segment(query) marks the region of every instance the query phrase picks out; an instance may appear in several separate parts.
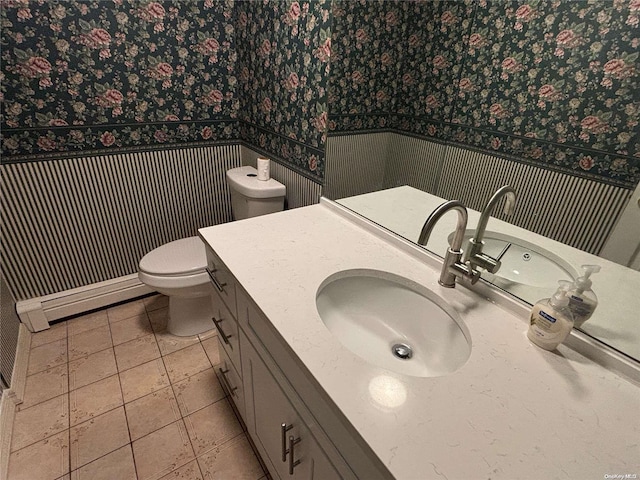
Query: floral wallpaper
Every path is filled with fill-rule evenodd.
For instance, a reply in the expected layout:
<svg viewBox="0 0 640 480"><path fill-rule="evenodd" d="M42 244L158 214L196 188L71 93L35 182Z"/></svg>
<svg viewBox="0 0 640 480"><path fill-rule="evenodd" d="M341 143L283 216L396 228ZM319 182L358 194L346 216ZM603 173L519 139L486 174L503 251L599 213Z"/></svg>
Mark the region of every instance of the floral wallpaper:
<svg viewBox="0 0 640 480"><path fill-rule="evenodd" d="M62 2L17 0L2 0L2 104L3 156L179 143L198 141L238 139L238 107L235 72L237 60L233 20L233 1L204 1L70 0Z"/></svg>
<svg viewBox="0 0 640 480"><path fill-rule="evenodd" d="M639 0L586 1L534 0L418 0L404 3L379 0L263 0L109 0L0 0L1 54L0 93L3 161L50 157L65 152L154 147L181 143L240 141L277 158L312 178L323 179L326 131L391 129L470 147L632 188L640 179L638 48Z"/></svg>
<svg viewBox="0 0 640 480"><path fill-rule="evenodd" d="M331 130L349 128L364 129L388 127L389 114L394 111L396 101L400 98L398 94L398 77L400 68L401 48L406 22L403 21L406 4L381 0L368 1L334 0L332 4L333 23L332 30L333 37L331 75L329 94Z"/></svg>
<svg viewBox="0 0 640 480"><path fill-rule="evenodd" d="M517 158L536 165L568 172L631 188L640 181L640 142L638 124L640 109L638 60L640 4L638 0L591 1L571 2L556 0L500 1L479 0L403 2L399 5L343 0L352 10L345 16L340 8L334 15L334 44L341 46L340 55L346 63L379 64L379 54L376 46L368 46L358 39L359 23L349 27L348 15L370 15L374 25L389 12L393 16L402 15L399 53L393 108L385 115L375 109L363 112L341 99L357 97L358 93L351 83L335 78L349 74L332 69L330 129L337 132L377 128L390 128ZM380 84L389 85L384 74L375 71L367 80L374 91Z"/></svg>
<svg viewBox="0 0 640 480"><path fill-rule="evenodd" d="M458 87L458 81L462 68L465 43L472 13L472 2L468 0L455 2L415 2L405 4L406 28L401 50L403 52L399 75L401 80L398 90L398 105L394 112L400 116L407 116L411 117L425 114L434 121L446 121L451 118ZM428 23L416 20L429 18Z"/></svg>
<svg viewBox="0 0 640 480"><path fill-rule="evenodd" d="M237 13L237 40L239 64L238 89L241 100L240 116L242 120L241 131L242 139L257 149L279 157L306 174L320 178L324 177L324 148L327 130L327 85L331 47L330 16L330 0L295 1L271 0L267 2L239 2Z"/></svg>

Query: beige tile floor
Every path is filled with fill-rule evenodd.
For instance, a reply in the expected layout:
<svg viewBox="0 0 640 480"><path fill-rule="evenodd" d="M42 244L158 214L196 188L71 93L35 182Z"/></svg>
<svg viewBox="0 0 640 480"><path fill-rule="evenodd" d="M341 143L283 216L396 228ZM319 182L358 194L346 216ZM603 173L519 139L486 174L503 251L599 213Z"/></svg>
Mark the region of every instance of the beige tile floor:
<svg viewBox="0 0 640 480"><path fill-rule="evenodd" d="M212 367L219 363L218 342L215 332L187 338L175 337L166 332L167 297L156 295L99 311L53 325L50 329L33 335L24 400L18 407L13 428L8 480L152 480L258 480L266 477Z"/></svg>

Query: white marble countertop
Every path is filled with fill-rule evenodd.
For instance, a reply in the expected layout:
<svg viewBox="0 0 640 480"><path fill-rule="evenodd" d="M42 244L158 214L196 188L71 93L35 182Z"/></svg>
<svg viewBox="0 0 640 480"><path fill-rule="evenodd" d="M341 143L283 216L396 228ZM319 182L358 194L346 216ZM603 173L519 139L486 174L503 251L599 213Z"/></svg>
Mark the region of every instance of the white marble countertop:
<svg viewBox="0 0 640 480"><path fill-rule="evenodd" d="M588 253L492 217L488 223L487 230L505 234L522 239L548 250L567 262L580 274L582 264L596 264L601 266L601 272L592 275L592 288L598 298L599 304L591 319L584 324L582 330L634 358L640 359L640 297L640 272ZM447 200L408 186L404 186L341 199L337 202L409 240L416 242L426 218L435 208ZM448 245L447 237L455 228L457 217L453 214L447 214L436 225L427 245L428 250L443 257ZM469 217L467 229L475 229L480 215L476 210L468 209ZM555 288L547 292L542 291L534 298L523 298L531 304L554 293Z"/></svg>
<svg viewBox="0 0 640 480"><path fill-rule="evenodd" d="M312 375L396 479L538 479L543 478L600 479L609 474L639 474L640 388L562 345L557 352L547 352L531 344L526 337L527 322L465 288L445 289L436 283L440 272L321 204L201 229L200 236L212 247ZM341 345L320 319L315 302L317 289L327 277L339 271L357 268L374 269L398 274L433 290L459 312L472 337L472 354L464 366L448 376L428 378L410 377L370 365ZM380 383L393 386L387 391L371 387Z"/></svg>

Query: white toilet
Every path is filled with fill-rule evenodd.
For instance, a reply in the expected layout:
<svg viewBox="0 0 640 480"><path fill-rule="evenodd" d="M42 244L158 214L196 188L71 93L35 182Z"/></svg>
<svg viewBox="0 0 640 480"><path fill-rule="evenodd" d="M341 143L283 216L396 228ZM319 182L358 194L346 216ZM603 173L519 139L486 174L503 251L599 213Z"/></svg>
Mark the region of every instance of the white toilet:
<svg viewBox="0 0 640 480"><path fill-rule="evenodd" d="M169 318L167 328L169 333L179 336L189 336L202 333L214 327L212 320L213 310L210 298L213 286L206 271L207 262L204 244L199 237L194 236L167 243L146 254L139 263L139 280L153 289L169 297ZM258 181L255 167L246 166L227 170L227 182L230 188L233 219L239 220L271 213L283 210L286 190L284 185L272 179L265 181Z"/></svg>

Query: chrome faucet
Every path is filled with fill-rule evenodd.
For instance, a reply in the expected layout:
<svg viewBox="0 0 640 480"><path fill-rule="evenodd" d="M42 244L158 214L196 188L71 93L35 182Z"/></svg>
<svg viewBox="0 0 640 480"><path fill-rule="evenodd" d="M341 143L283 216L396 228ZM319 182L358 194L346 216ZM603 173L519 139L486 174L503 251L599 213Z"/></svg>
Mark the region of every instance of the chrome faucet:
<svg viewBox="0 0 640 480"><path fill-rule="evenodd" d="M513 214L516 200L516 194L514 189L510 185L505 185L496 191L485 207L482 212L473 238L469 239L467 252L465 256L465 262L469 262L473 268L482 268L492 273L496 273L499 269L501 265L501 261L482 252L484 243L483 240L488 221L495 207L501 198L506 195L506 201L504 209L504 213L508 215Z"/></svg>
<svg viewBox="0 0 640 480"><path fill-rule="evenodd" d="M467 279L474 285L480 277L480 273L473 269L472 265L468 262L464 263L460 261L463 253L461 247L468 218L468 214L465 206L460 202L456 200L452 200L442 204L436 208L426 220L421 231L418 242L421 245L426 245L432 230L436 223L444 214L450 210L456 210L458 214L458 218L455 233L444 259L440 277L439 284L445 287L454 288L456 284L456 277Z"/></svg>

